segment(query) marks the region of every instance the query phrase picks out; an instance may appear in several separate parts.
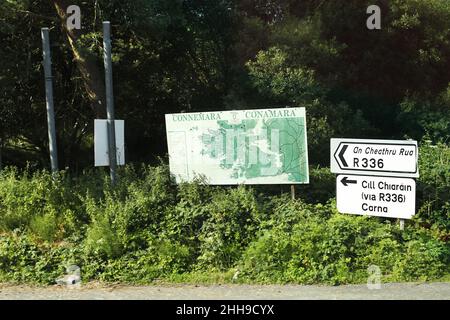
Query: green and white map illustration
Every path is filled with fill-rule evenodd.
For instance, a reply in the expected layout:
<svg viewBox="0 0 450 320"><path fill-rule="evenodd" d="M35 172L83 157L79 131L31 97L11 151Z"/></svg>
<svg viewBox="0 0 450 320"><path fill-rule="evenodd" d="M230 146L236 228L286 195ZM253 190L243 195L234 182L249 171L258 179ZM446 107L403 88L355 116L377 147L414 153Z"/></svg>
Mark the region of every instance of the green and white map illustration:
<svg viewBox="0 0 450 320"><path fill-rule="evenodd" d="M221 185L238 184L290 184L309 183L305 112L305 108L282 108L278 109L267 109L174 114L166 114L166 123L170 168L171 173L176 177L177 182L186 181L193 181L196 177L201 177L211 184Z"/></svg>

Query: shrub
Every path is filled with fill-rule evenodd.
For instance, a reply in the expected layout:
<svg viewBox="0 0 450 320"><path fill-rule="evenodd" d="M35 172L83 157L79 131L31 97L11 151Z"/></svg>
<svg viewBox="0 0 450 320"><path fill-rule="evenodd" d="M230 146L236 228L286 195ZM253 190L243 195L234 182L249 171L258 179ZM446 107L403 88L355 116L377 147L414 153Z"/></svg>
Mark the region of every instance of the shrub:
<svg viewBox="0 0 450 320"><path fill-rule="evenodd" d="M299 198L309 203L326 203L327 201L335 196L336 180L335 174L331 172L328 167L310 167L309 171L310 177L310 184L306 185L302 185L298 186L298 191L297 193Z"/></svg>
<svg viewBox="0 0 450 320"><path fill-rule="evenodd" d="M369 265L377 265L382 270L382 281L409 281L435 279L449 272L448 216L448 175L445 169L447 147L426 145L422 149L424 159L440 159L439 166L421 162L421 177L418 183L420 213L402 232L393 221L380 218L345 215L336 212L335 199L331 198L334 181L325 168L311 169L318 186L301 186L297 200L291 200L288 193L269 196L262 185L258 187L258 193L248 186L228 187L212 187L199 180L193 183L173 184L167 166L125 166L118 170L118 184L112 188L106 170L91 170L77 176L64 172L52 177L48 172L23 172L10 168L0 173L0 281L28 282L49 284L65 274L65 267L70 263L81 267L83 281L93 280L144 283L159 279L201 279L211 277L230 280L237 268L241 271L238 281L269 283L326 283L333 284L366 282ZM315 194L321 199L317 204Z"/></svg>
<svg viewBox="0 0 450 320"><path fill-rule="evenodd" d="M374 218L349 216L335 213L328 219L312 215L298 215L301 217L289 231L282 225L272 227L260 234L257 240L251 243L243 255L240 264L244 277L250 281L255 281L265 283L275 282L316 283L326 283L335 284L364 282L367 278L367 268L371 265L377 265L383 273L383 281L416 280L437 278L446 273L445 268L449 254L447 246L429 236L419 241L414 238L402 239L396 227Z"/></svg>
<svg viewBox="0 0 450 320"><path fill-rule="evenodd" d="M417 196L419 205L417 214L415 220L424 226L429 227L433 226L439 230L438 233L442 239L447 240L450 238L450 147L442 143L434 145L429 141L425 140L420 145L419 169L420 175L417 186Z"/></svg>
<svg viewBox="0 0 450 320"><path fill-rule="evenodd" d="M65 274L65 267L69 255L70 247L45 245L44 244L38 245L29 237L25 235L13 235L6 237L0 235L0 281L24 283L43 283L48 284L55 283L56 278Z"/></svg>
<svg viewBox="0 0 450 320"><path fill-rule="evenodd" d="M58 221L56 213L53 209L52 211L46 213L42 215L38 215L33 217L30 223L30 227L31 233L37 236L41 239L50 242L58 240L56 239L61 239L61 233L58 227Z"/></svg>
<svg viewBox="0 0 450 320"><path fill-rule="evenodd" d="M211 202L207 205L208 215L208 219L204 222L198 237L200 241L200 255L198 259L200 266L217 268L221 270L232 267L234 263L238 260L245 247L252 241L259 224L259 207L253 191L249 188L242 186L235 188L230 188L227 193L219 191L212 196Z"/></svg>
<svg viewBox="0 0 450 320"><path fill-rule="evenodd" d="M98 217L92 222L88 228L86 237L85 242L85 247L88 254L96 255L100 257L111 258L116 258L120 256L123 250L123 247L116 232L112 227L110 222L108 221L107 217Z"/></svg>
<svg viewBox="0 0 450 320"><path fill-rule="evenodd" d="M37 172L30 179L26 170L21 176L15 168L9 170L5 170L1 173L0 184L0 230L7 231L7 230L22 229L26 228L34 216L41 214L45 205L45 200L51 185L51 180L48 174L44 172Z"/></svg>
<svg viewBox="0 0 450 320"><path fill-rule="evenodd" d="M440 277L444 273L446 266L448 269L448 265L444 264L447 259L444 257L449 255L448 247L437 241L432 239L425 240L413 240L406 243L406 249L401 260L397 261L394 267L393 272L397 279L406 281L417 280L427 280Z"/></svg>

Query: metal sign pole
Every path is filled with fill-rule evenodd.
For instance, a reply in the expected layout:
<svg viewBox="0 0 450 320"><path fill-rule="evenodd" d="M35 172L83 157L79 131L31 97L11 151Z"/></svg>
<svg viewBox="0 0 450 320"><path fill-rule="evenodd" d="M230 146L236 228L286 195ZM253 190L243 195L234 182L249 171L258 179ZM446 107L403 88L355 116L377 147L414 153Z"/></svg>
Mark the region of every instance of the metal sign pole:
<svg viewBox="0 0 450 320"><path fill-rule="evenodd" d="M106 92L107 121L108 135L108 150L110 171L111 183L114 186L116 182L116 168L117 164L116 153L115 125L114 120L114 108L113 89L112 70L111 47L111 38L110 40L111 31L110 22L106 20L103 24L103 35L104 57L105 76Z"/></svg>
<svg viewBox="0 0 450 320"><path fill-rule="evenodd" d="M294 200L295 200L295 185L291 185L291 199Z"/></svg>
<svg viewBox="0 0 450 320"><path fill-rule="evenodd" d="M55 120L53 98L52 78L51 65L50 41L49 36L49 28L42 28L41 31L43 46L43 56L45 79L46 101L47 117L48 125L49 147L51 167L53 173L56 173L58 170L58 159L57 154L56 135Z"/></svg>

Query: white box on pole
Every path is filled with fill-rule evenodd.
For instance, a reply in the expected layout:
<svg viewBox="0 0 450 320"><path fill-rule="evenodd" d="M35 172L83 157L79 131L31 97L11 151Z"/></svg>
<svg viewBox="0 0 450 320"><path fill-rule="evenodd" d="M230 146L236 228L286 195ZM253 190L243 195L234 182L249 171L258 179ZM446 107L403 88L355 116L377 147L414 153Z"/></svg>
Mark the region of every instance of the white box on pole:
<svg viewBox="0 0 450 320"><path fill-rule="evenodd" d="M107 119L95 119L94 124L94 146L95 166L109 166L108 147ZM115 126L116 148L117 165L125 165L125 150L124 127L124 120L114 120Z"/></svg>

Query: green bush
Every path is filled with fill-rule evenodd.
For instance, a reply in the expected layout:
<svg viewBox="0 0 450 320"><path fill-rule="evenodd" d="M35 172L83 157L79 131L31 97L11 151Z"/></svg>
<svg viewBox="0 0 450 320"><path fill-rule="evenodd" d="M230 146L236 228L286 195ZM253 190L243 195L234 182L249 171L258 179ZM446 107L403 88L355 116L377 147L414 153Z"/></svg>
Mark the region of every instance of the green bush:
<svg viewBox="0 0 450 320"><path fill-rule="evenodd" d="M134 283L147 283L155 279L165 277L169 277L173 274L181 274L190 270L190 252L189 248L181 244L168 241L153 239L147 249L130 252L123 255L117 259L110 259L103 263L99 263L96 267L91 268L91 273L86 275L91 279L97 279L103 281Z"/></svg>
<svg viewBox="0 0 450 320"><path fill-rule="evenodd" d="M29 222L37 215L42 214L46 202L45 201L48 196L48 192L51 187L51 180L48 174L44 172L36 172L33 177L28 177L28 172L24 172L21 176L14 168L10 170L5 170L1 173L0 184L0 230L7 231L7 230L22 229L28 226Z"/></svg>
<svg viewBox="0 0 450 320"><path fill-rule="evenodd" d="M396 279L405 281L418 280L427 280L436 278L442 275L448 266L448 261L449 249L444 244L432 239L425 240L413 240L406 243L405 251L401 259L397 261L393 269L393 273Z"/></svg>
<svg viewBox="0 0 450 320"><path fill-rule="evenodd" d="M417 190L418 208L415 220L425 227L434 229L444 241L450 239L450 147L442 143L433 145L430 141L424 140L419 147L419 169L420 177L417 184Z"/></svg>
<svg viewBox="0 0 450 320"><path fill-rule="evenodd" d="M331 172L328 167L310 167L309 171L310 177L310 183L307 185L301 185L297 187L297 194L299 198L309 203L326 203L327 201L335 196L336 180L335 174Z"/></svg>
<svg viewBox="0 0 450 320"><path fill-rule="evenodd" d="M447 245L429 236L426 240L402 239L398 228L389 222L384 222L373 218L342 215L334 212L329 219L299 212L299 218L291 228L287 230L283 224L269 229L263 232L256 241L252 242L243 255L240 266L243 272L243 276L250 280L265 283L278 282L311 283L327 283L334 284L363 282L367 280L367 270L370 265L377 265L381 270L385 281L396 281L430 279L438 278L446 272L445 268L449 254ZM331 205L327 210L334 211Z"/></svg>
<svg viewBox="0 0 450 320"><path fill-rule="evenodd" d="M86 249L87 254L95 255L100 257L109 258L116 258L120 256L123 251L123 247L117 234L106 217L98 217L90 224L88 228L84 245Z"/></svg>
<svg viewBox="0 0 450 320"><path fill-rule="evenodd" d="M66 247L62 246L53 246L46 244L37 244L29 236L12 234L8 236L0 236L0 281L23 283L45 283L47 284L54 283L57 278L65 274L65 267L70 260L70 246Z"/></svg>
<svg viewBox="0 0 450 320"><path fill-rule="evenodd" d="M45 240L60 240L80 231L82 225L86 224L88 220L84 206L85 192L93 192L93 186L98 180L99 176L94 175L89 178L91 172L87 172L79 177L73 178L63 171L53 176L45 171L39 171L32 173L27 169L20 173L16 168L8 168L0 172L0 230L7 231L18 229L23 230L30 229L36 236L41 237Z"/></svg>
<svg viewBox="0 0 450 320"><path fill-rule="evenodd" d="M0 281L53 284L58 277L64 276L67 264L74 264L81 267L83 281L95 280L134 283L146 283L159 279L178 281L182 279L223 279L227 281L273 283L358 283L367 281L369 265L376 265L382 270L382 281L403 281L436 279L449 273L448 214L449 206L447 160L448 146L425 144L421 147L421 177L418 182L418 214L402 232L393 220L338 214L334 196L334 176L325 168L311 168L311 186L302 186L297 189L297 200L291 200L289 194L274 195L271 191L266 193L263 186L216 187L207 185L200 179L194 183L174 184L167 165L151 166L123 166L118 171L118 183L114 188L110 184L106 170L91 170L76 176L63 172L53 177L45 171L32 173L9 168L0 172ZM230 280L236 271L241 270L237 280Z"/></svg>
<svg viewBox="0 0 450 320"><path fill-rule="evenodd" d="M35 235L39 238L46 241L50 242L55 241L61 238L61 233L58 227L59 222L55 211L54 210L41 215L34 216L31 220L30 225L30 229L31 233Z"/></svg>
<svg viewBox="0 0 450 320"><path fill-rule="evenodd" d="M239 258L242 252L248 244L252 241L259 224L259 207L254 192L249 188L242 186L235 188L231 188L225 193L219 190L212 197L210 202L207 206L208 214L208 218L203 224L200 232L198 236L200 242L200 255L198 260L201 267L216 268L223 270L232 267Z"/></svg>

